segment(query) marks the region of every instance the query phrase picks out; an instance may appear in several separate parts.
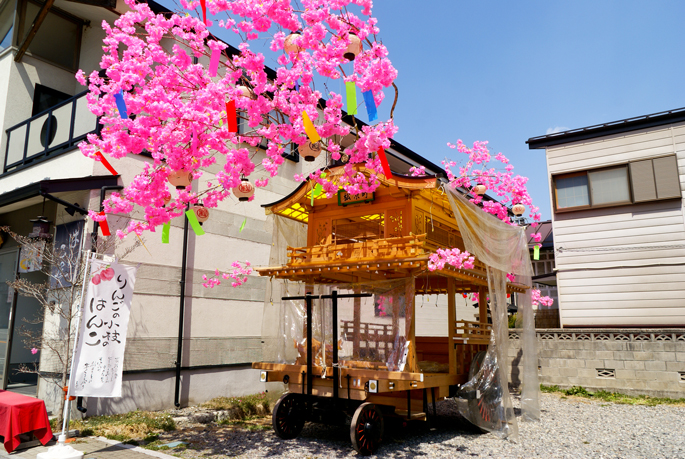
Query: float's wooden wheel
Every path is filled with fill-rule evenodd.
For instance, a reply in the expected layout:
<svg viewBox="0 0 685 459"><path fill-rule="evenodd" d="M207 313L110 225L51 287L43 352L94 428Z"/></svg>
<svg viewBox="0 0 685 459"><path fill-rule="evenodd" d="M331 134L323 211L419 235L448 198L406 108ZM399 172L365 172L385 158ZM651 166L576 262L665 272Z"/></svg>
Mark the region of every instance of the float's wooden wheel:
<svg viewBox="0 0 685 459"><path fill-rule="evenodd" d="M281 439L292 439L297 437L302 430L305 422L305 414L306 410L304 398L297 394L289 393L283 395L277 402L274 408L272 418L272 424L275 432Z"/></svg>
<svg viewBox="0 0 685 459"><path fill-rule="evenodd" d="M350 430L351 440L354 448L360 455L371 455L377 450L382 438L384 427L384 421L381 413L377 406L371 403L364 403L357 408L351 422Z"/></svg>
<svg viewBox="0 0 685 459"><path fill-rule="evenodd" d="M502 390L499 386L499 380L498 369L493 371L492 368L488 368L476 387L479 391L479 397L468 401L469 410L471 415L471 421L482 431L486 433L495 429L499 421L497 411L501 402ZM479 351L473 358L469 371L469 380L476 376L482 365L486 355L486 351Z"/></svg>

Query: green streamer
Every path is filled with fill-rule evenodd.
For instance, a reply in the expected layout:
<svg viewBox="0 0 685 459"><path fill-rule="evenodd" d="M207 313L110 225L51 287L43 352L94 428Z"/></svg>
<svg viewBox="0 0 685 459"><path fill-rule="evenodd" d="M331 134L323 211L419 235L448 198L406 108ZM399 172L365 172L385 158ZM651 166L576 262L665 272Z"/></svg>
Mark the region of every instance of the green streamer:
<svg viewBox="0 0 685 459"><path fill-rule="evenodd" d="M205 233L196 217L195 213L193 210L189 210L185 213L188 220L188 221L196 235L200 236L205 234Z"/></svg>
<svg viewBox="0 0 685 459"><path fill-rule="evenodd" d="M241 224L240 229L239 227L239 232L242 232L246 224L246 217Z"/></svg>
<svg viewBox="0 0 685 459"><path fill-rule="evenodd" d="M351 115L357 114L356 86L354 82L350 81L345 83L346 87L347 101L347 113Z"/></svg>
<svg viewBox="0 0 685 459"><path fill-rule="evenodd" d="M540 254L540 247L539 245L535 245L534 247L534 251L533 258L535 260L539 260Z"/></svg>
<svg viewBox="0 0 685 459"><path fill-rule="evenodd" d="M169 243L170 223L165 223L163 224L162 235L162 242L163 244L167 244Z"/></svg>

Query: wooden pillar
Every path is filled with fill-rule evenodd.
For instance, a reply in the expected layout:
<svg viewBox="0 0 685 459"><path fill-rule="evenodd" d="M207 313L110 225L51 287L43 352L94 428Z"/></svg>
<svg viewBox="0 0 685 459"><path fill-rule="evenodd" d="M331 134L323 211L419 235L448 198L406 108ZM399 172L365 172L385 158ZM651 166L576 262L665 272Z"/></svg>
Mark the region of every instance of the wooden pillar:
<svg viewBox="0 0 685 459"><path fill-rule="evenodd" d="M452 278L448 278L447 283L448 307L448 350L449 374L453 375L457 373L457 366L455 346L454 338L456 323L456 312L455 289L455 280Z"/></svg>
<svg viewBox="0 0 685 459"><path fill-rule="evenodd" d="M485 287L479 287L479 321L482 325L488 323L487 318L487 299L488 289Z"/></svg>

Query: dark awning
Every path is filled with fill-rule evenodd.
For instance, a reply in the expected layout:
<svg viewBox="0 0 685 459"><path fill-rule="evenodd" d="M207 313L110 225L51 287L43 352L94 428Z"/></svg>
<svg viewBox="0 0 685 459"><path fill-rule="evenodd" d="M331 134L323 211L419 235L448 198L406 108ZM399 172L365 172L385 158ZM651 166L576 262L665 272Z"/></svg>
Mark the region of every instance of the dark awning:
<svg viewBox="0 0 685 459"><path fill-rule="evenodd" d="M0 208L36 197L57 193L80 191L100 189L104 186L114 186L118 185L119 176L106 175L104 176L90 176L78 178L47 180L36 182L30 184L2 194L0 194Z"/></svg>

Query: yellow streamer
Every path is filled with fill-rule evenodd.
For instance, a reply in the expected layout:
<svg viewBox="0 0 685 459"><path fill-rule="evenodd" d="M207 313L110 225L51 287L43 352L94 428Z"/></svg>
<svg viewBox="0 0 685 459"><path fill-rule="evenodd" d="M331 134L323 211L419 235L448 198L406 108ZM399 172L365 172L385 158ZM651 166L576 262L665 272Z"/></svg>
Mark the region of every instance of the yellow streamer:
<svg viewBox="0 0 685 459"><path fill-rule="evenodd" d="M305 111L303 111L302 114L304 128L310 140L310 142L314 143L318 142L322 139L318 134L312 122Z"/></svg>

